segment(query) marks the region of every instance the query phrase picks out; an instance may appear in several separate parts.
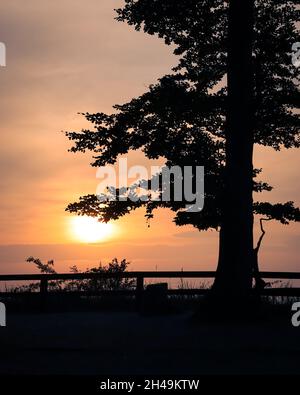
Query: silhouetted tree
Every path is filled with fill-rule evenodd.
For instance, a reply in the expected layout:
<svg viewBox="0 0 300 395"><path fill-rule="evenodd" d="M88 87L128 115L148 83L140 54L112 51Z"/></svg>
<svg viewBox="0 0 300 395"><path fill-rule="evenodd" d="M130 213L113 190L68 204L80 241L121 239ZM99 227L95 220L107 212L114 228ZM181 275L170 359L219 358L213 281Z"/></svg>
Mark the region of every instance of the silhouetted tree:
<svg viewBox="0 0 300 395"><path fill-rule="evenodd" d="M68 138L75 142L71 152L93 151L95 155L92 167L115 163L119 155L124 154L132 150L142 149L148 159L165 158L167 166L205 165L205 207L200 213L191 213L184 209L187 202L130 201L124 202L114 201L103 204L93 195L83 196L78 203L70 204L66 210L82 215L97 216L100 221L106 222L131 212L138 207L145 206L147 219L152 218L154 208L167 207L176 212L175 221L177 225L191 224L200 230L212 228L220 230L220 245L218 269L214 289L219 294L245 295L251 289L253 270L257 279L257 255L259 248L253 248L253 213L286 223L300 220L300 212L291 202L274 205L264 202L253 202L252 193L272 190L267 183L256 180L261 169L253 169L252 159L254 143L277 149L299 147L299 117L295 111L299 106L299 75L291 60L291 46L297 39L296 22L299 16L295 0L200 0L183 0L176 2L165 0L126 0L125 6L117 11L117 20L126 22L139 30L163 38L166 44L175 46L174 52L179 58L178 66L173 69L173 73L162 78L143 95L125 104L115 106L115 114L82 114L93 124L94 129L67 133Z"/></svg>

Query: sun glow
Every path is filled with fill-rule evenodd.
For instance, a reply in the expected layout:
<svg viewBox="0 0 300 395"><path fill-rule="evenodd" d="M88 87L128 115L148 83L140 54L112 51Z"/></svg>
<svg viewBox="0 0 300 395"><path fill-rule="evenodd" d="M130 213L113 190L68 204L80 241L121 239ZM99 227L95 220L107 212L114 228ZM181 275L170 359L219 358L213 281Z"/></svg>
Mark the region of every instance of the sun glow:
<svg viewBox="0 0 300 395"><path fill-rule="evenodd" d="M95 218L90 217L86 216L82 216L80 217L75 217L71 218L71 230L73 235L78 241L86 243L94 243L104 241L111 237L114 232L114 226L110 223L101 223Z"/></svg>

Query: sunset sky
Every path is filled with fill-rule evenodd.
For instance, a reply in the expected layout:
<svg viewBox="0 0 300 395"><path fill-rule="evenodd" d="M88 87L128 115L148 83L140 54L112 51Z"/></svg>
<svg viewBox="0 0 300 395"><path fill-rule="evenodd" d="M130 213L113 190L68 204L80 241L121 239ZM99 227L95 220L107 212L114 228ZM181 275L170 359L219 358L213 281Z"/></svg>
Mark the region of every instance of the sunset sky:
<svg viewBox="0 0 300 395"><path fill-rule="evenodd" d="M32 272L34 268L24 263L29 254L44 259L54 259L58 271L67 271L69 267L75 264L84 269L101 261L105 263L114 257L126 258L132 262L131 269L168 270L193 269L197 270L215 269L218 250L218 232L200 233L191 227L178 228L171 222L173 214L163 209L158 212L148 229L143 209L116 222L110 236L101 242L90 244L78 239L74 231L72 216L64 211L68 203L77 200L80 195L95 193L97 185L96 169L89 166L91 154L75 155L67 152L70 145L61 130L78 130L87 124L77 112L112 112L112 104L121 104L145 92L149 84L170 71L177 61L170 48L157 38L136 31L131 27L115 21L113 9L123 4L123 0L25 0L2 0L0 4L0 42L5 42L7 49L7 68L0 67L0 150L1 172L0 273ZM299 154L294 150L278 152L256 147L255 156L255 166L264 168L263 178L276 188L273 192L260 198L284 202L293 199L299 206ZM299 253L299 225L292 224L288 226L267 223L267 232L260 259L262 268L268 270L300 270ZM142 154L138 152L130 155L130 164L147 164Z"/></svg>

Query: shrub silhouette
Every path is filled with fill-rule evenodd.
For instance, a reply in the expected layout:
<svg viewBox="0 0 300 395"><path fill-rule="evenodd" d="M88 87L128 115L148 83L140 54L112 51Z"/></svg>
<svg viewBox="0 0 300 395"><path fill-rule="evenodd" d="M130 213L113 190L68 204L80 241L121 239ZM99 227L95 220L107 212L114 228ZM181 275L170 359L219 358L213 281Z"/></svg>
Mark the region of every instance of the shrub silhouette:
<svg viewBox="0 0 300 395"><path fill-rule="evenodd" d="M79 280L54 280L48 282L48 289L53 292L68 291L78 291L93 292L109 290L118 290L133 289L135 285L135 280L126 278L108 278L95 278ZM119 262L117 258L113 258L107 265L103 265L100 263L98 267L89 268L83 272L78 269L76 265L70 268L70 273L84 273L107 274L105 273L114 274L121 274L127 271L127 269L130 264L126 259L123 259ZM32 257L27 258L26 262L33 263L42 274L57 274L57 273L54 267L54 261L50 259L47 263L43 263L39 258L36 258ZM36 292L39 290L40 286L39 282L38 282L13 288L12 292Z"/></svg>

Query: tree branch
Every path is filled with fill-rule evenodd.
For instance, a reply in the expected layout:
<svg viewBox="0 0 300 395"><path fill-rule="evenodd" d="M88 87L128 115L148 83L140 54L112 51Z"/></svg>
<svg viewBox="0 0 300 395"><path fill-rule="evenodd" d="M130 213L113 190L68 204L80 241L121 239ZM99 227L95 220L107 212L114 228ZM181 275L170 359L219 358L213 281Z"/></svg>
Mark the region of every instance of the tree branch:
<svg viewBox="0 0 300 395"><path fill-rule="evenodd" d="M260 226L261 232L262 232L258 241L255 249L254 250L258 255L258 252L261 246L261 244L266 232L263 226L263 221L269 221L273 219L271 218L261 218L260 221Z"/></svg>

